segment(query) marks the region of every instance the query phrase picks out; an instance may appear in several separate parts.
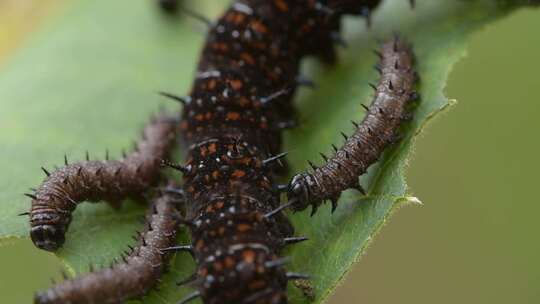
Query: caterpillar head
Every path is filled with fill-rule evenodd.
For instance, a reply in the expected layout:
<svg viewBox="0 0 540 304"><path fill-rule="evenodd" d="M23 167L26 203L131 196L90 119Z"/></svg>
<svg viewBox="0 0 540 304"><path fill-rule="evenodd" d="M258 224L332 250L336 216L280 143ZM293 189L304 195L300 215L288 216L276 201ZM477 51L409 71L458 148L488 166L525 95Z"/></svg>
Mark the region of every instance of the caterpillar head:
<svg viewBox="0 0 540 304"><path fill-rule="evenodd" d="M52 210L45 210L42 212L32 214L31 223L32 221L32 227L30 231L30 235L33 242L38 248L49 251L54 251L61 247L65 241L65 234L68 226L71 221L71 215L60 214Z"/></svg>
<svg viewBox="0 0 540 304"><path fill-rule="evenodd" d="M291 207L295 211L301 211L307 208L308 206L313 204L310 190L313 186L314 181L310 174L302 173L300 174L296 174L292 179L288 187L288 191L287 196L289 202L294 202Z"/></svg>

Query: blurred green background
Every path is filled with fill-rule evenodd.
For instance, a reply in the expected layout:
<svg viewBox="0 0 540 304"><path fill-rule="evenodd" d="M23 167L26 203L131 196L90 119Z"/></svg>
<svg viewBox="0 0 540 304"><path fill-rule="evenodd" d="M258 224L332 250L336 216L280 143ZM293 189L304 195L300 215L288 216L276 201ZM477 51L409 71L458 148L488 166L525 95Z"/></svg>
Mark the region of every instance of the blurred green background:
<svg viewBox="0 0 540 304"><path fill-rule="evenodd" d="M399 211L381 232L364 257L355 267L331 299L331 303L540 303L540 246L536 238L540 225L537 217L540 209L535 198L535 185L540 167L540 163L536 158L540 153L537 131L540 127L536 114L540 114L540 74L538 70L540 66L540 10L522 10L517 13L480 31L471 38L469 56L460 62L451 74L446 92L448 97L458 99L459 103L429 126L417 143L407 176L411 192L424 202L424 207L407 207ZM0 303L29 303L32 292L49 286L51 277L59 278L61 266L53 255L35 249L29 241L13 240L0 247Z"/></svg>

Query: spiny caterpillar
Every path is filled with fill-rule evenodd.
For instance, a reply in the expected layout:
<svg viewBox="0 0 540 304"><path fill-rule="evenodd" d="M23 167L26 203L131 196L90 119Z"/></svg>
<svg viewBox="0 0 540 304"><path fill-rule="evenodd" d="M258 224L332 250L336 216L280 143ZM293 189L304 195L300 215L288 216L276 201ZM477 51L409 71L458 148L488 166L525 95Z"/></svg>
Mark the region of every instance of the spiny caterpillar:
<svg viewBox="0 0 540 304"><path fill-rule="evenodd" d="M356 129L353 135L349 137L342 133L346 141L340 149L333 146L335 154L329 158L321 153L325 163L320 168L313 165L313 173L300 173L293 177L288 188L288 196L289 202L293 202L292 208L297 211L302 210L311 205L313 215L321 203L326 200L330 200L332 205L332 212L336 208L339 197L344 190L351 188L364 192L357 179L365 173L370 165L376 162L387 147L399 140L398 130L403 121L411 119L411 116L407 109L409 104L419 98L414 88L417 78L413 65L414 58L411 50L404 40L395 37L392 41L385 43L379 53L380 63L376 67L381 75L378 85L372 87L375 91L374 101L370 107L366 107L367 113L361 124L353 123Z"/></svg>
<svg viewBox="0 0 540 304"><path fill-rule="evenodd" d="M181 134L189 147L185 164L170 164L184 174L183 190L187 204L187 219L192 241L190 248L197 264L197 271L192 283L196 290L181 303L200 297L207 304L230 303L287 303L287 281L306 277L300 274L288 272L283 268L287 260L279 255L287 244L306 239L294 236L292 227L281 211L288 205L280 205L280 189L274 180L276 175L275 163L285 155L280 150L282 125L294 117L283 115L291 111L291 100L297 84L300 60L307 55L314 55L329 59L335 58L333 39L339 30L339 20L343 14L359 14L368 11L380 1L345 1L275 1L247 0L235 2L209 31L199 64L196 77L190 96L184 99L181 128Z"/></svg>
<svg viewBox="0 0 540 304"><path fill-rule="evenodd" d="M122 303L126 300L143 296L158 282L166 268L170 253L163 249L173 246L176 240L176 234L179 216L176 209L177 199L176 195L168 193L161 193L152 203L145 219L147 224L145 230L136 237L137 243L135 247L130 246L130 250L123 253L119 262L101 270L69 280L63 282L46 291L35 294L35 303L48 304L83 303Z"/></svg>
<svg viewBox="0 0 540 304"><path fill-rule="evenodd" d="M65 282L36 296L36 303L119 303L127 299L139 297L152 287L161 273L168 253L172 251L189 251L197 263L197 272L186 281L197 290L178 303L185 303L199 297L207 304L230 303L257 303L280 304L287 303L286 283L291 280L306 279L306 275L285 271L287 259L280 256L283 247L308 239L301 236L294 236L294 229L282 211L289 207L300 210L313 203L313 196L297 196L296 189L297 178L288 185L280 185L274 180L282 171L281 130L296 126L294 109L291 102L297 86L308 83L298 76L300 60L312 54L330 63L336 59L335 44L339 42L340 18L346 14L368 16L381 0L296 0L243 0L234 2L221 18L211 25L189 97L180 97L167 93L161 94L184 103L179 129L188 149L185 164L175 164L165 160L173 142L172 134L177 125L170 120L145 140L149 142L133 156L117 162L84 162L68 165L52 173L32 197L32 238L38 247L52 251L62 245L71 214L77 203L84 200L106 200L115 202L127 197L140 197L159 182L160 163L180 171L184 174L182 187L167 191L181 197L185 210L181 219L168 218L166 229L155 229L155 224L148 225L158 241L150 245L147 236L142 236L140 246L126 256L124 263ZM401 67L411 67L402 41L395 40L389 44L398 48L391 53L384 47L382 53L382 82L392 81L392 88L405 89L409 78ZM385 126L396 125L395 119L402 120L403 114L385 101L375 101L372 111L395 111L385 115L373 113L378 118L369 126L385 134L373 134L373 140L386 139L396 131L377 126L386 119L393 119ZM187 226L191 234L191 244L170 246L178 222ZM345 171L328 169L317 176L322 182L327 172L348 181L354 178L341 176ZM394 73L386 70L385 63L398 56L400 61ZM162 216L177 212L169 208L165 200L163 209L156 209L152 214ZM329 184L337 195L351 184ZM280 194L288 190L289 202L280 205ZM378 150L370 155L376 158L386 146L377 144ZM359 175L365 171L346 167ZM347 153L353 151L346 145L341 149ZM311 185L307 185L310 193L317 193ZM143 250L150 251L153 255L140 254ZM155 265L154 272L149 270L148 265Z"/></svg>
<svg viewBox="0 0 540 304"><path fill-rule="evenodd" d="M151 187L157 185L161 172L160 161L167 157L175 141L175 131L177 124L177 119L162 115L152 119L143 131L143 138L137 143L135 151L120 160L93 161L89 160L69 164L65 156L65 166L52 172L42 168L47 177L35 192L25 194L32 199L29 215L31 228L30 233L31 239L37 247L46 250L53 251L59 248L65 241L65 234L72 219L71 215L79 203L84 201L97 202L105 200L118 208L122 200L129 198L141 200L144 193Z"/></svg>

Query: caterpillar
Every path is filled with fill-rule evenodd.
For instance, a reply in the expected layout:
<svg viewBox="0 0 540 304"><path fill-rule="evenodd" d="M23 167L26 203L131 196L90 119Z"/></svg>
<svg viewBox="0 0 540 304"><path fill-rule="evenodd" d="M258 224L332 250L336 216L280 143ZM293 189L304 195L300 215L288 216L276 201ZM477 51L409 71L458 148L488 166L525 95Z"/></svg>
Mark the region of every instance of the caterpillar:
<svg viewBox="0 0 540 304"><path fill-rule="evenodd" d="M179 216L176 209L177 197L173 194L161 193L154 200L146 216L146 229L137 236L137 245L123 254L120 262L99 271L90 273L80 277L65 281L44 292L36 293L33 303L42 304L89 303L121 303L128 299L137 298L147 293L157 282L166 268L171 251L163 250L174 245Z"/></svg>
<svg viewBox="0 0 540 304"><path fill-rule="evenodd" d="M177 119L163 115L152 119L143 131L142 138L136 145L135 151L126 156L121 160L90 161L87 153L87 160L70 164L65 156L65 166L52 172L42 168L47 177L35 192L24 194L32 199L30 212L24 214L28 214L30 218L30 235L33 242L38 248L50 251L58 249L65 241L65 234L71 221L73 212L79 203L84 201L97 202L103 200L108 201L113 207L119 207L122 200L129 198L142 201L142 194L152 186L157 184L160 178L160 161L168 155L175 141L175 130L177 126Z"/></svg>
<svg viewBox="0 0 540 304"><path fill-rule="evenodd" d="M199 297L207 304L240 303L287 303L286 285L288 281L306 277L285 270L284 265L287 260L280 255L282 249L289 244L307 239L294 236L294 230L282 211L291 204L280 205L280 194L283 188L275 182L279 160L286 155L280 152L282 128L294 117L291 103L296 87L300 60L307 55L316 55L328 61L335 60L334 41L340 26L340 17L344 14L367 14L381 1L328 1L244 0L234 2L221 18L210 28L197 71L197 75L188 98L172 97L184 103L180 128L182 136L188 147L186 163L180 164L167 164L183 173L183 191L187 202L186 219L191 235L191 244L179 247L189 246L198 267L191 283L197 290L178 303L185 303Z"/></svg>
<svg viewBox="0 0 540 304"><path fill-rule="evenodd" d="M375 91L374 100L369 108L366 107L367 113L361 124L353 123L356 129L353 135L349 137L342 133L346 141L340 149L333 146L335 154L329 158L321 153L325 163L320 167L313 166L313 173L304 172L294 175L288 187L288 199L292 204L292 208L297 211L302 210L312 205L312 216L323 201L330 200L332 205L332 212L336 209L338 198L345 189L353 188L365 193L358 180L359 176L363 175L371 164L375 163L386 148L399 140L398 130L403 121L412 118L407 108L410 103L417 100L419 96L413 89L418 78L413 65L413 54L409 45L397 36L393 40L385 43L379 53L380 63L376 68L381 75L378 85L373 87Z"/></svg>
<svg viewBox="0 0 540 304"><path fill-rule="evenodd" d="M285 153L281 152L281 131L295 125L295 113L291 102L298 85L309 83L298 76L300 60L310 54L330 63L336 59L335 45L339 40L340 18L345 14L368 16L381 1L333 0L324 1L308 0L244 0L234 2L219 20L211 25L190 94L186 98L167 93L161 94L184 104L178 128L187 147L187 159L182 165L164 161L174 141L175 120L168 119L164 127L143 139L140 150L121 161L83 162L70 165L51 173L35 194L30 194L32 201L31 219L33 240L38 247L52 251L61 246L74 208L79 201L104 199L114 202L126 197L140 197L156 185L161 172L160 163L182 172L184 183L181 188L168 190L181 196L186 210L180 222L187 226L191 235L191 244L172 246L166 232L155 235L161 241L150 246L146 238L141 239L143 248L159 255L148 256L136 250L122 263L111 269L89 274L78 279L70 280L36 296L36 303L116 303L139 296L152 286L161 273L168 253L172 251L189 251L197 264L197 272L186 281L197 290L178 303L186 303L201 296L204 303L287 303L286 287L289 280L306 279L306 275L285 270L287 259L280 255L285 246L307 240L306 236L294 236L294 229L282 211L290 207L297 211L310 204L312 198L294 197L294 180L288 185L279 185L274 179L283 172ZM156 273L131 262L131 258L145 265L158 265ZM289 202L280 205L281 192L288 192ZM383 48L382 61L389 55ZM146 128L154 131L155 121ZM134 277L145 284L133 283Z"/></svg>

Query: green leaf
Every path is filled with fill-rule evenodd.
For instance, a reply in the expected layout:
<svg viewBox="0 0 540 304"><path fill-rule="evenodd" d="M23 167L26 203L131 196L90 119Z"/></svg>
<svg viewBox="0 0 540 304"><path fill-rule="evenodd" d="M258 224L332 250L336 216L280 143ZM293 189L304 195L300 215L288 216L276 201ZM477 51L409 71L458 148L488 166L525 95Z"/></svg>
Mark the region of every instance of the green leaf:
<svg viewBox="0 0 540 304"><path fill-rule="evenodd" d="M4 1L0 3L0 65L12 53L31 32L38 29L41 22L46 17L56 8L58 0L39 2L38 1L32 2L8 1Z"/></svg>
<svg viewBox="0 0 540 304"><path fill-rule="evenodd" d="M160 15L150 1L77 0L72 2L0 68L0 169L0 183L5 188L0 194L0 235L3 239L28 237L27 218L15 215L27 210L30 202L21 195L30 187L38 185L42 179L39 168L60 165L65 152L71 159L82 159L87 148L94 158L103 158L106 147L116 155L135 138L151 112L156 111L162 100L154 93L160 89L184 94L189 88L203 36L197 32L198 23L167 19ZM474 0L467 1L433 0L417 1L416 9L410 10L406 0L386 1L375 14L372 29L367 31L364 20L347 18L346 37L350 42L349 48L340 51L340 62L334 66L323 66L311 60L304 66L305 74L313 75L319 86L315 91L302 90L297 100L302 126L286 135L286 145L293 172L306 169L305 161L317 159L318 152L329 152L330 143L340 144L339 131L351 132L350 120L361 120L363 113L360 104L370 102L372 92L366 83L377 81L377 76L372 67L377 61L371 50L376 47L375 38L388 38L395 29L413 42L418 61L418 69L422 80L420 90L422 101L414 113L415 117L405 130L405 139L386 153L361 180L369 192L366 198L351 190L345 193L334 216L326 205L312 218L305 212L291 215L298 234L308 236L310 241L297 245L286 253L292 257L291 270L311 274L317 303L323 301L363 252L393 211L403 204L420 202L408 192L404 177L404 170L414 139L430 119L451 104L442 93L451 66L465 54L467 37L482 26L503 16L519 6L518 1ZM130 236L141 226L138 221L145 207L128 202L119 212L103 204L82 204L75 213L65 247L57 253L73 275L88 271L88 264L106 265L132 242ZM188 276L195 269L189 255L177 254L159 292L150 293L147 303L173 303L189 290L176 287L174 283ZM310 302L291 286L292 303Z"/></svg>

